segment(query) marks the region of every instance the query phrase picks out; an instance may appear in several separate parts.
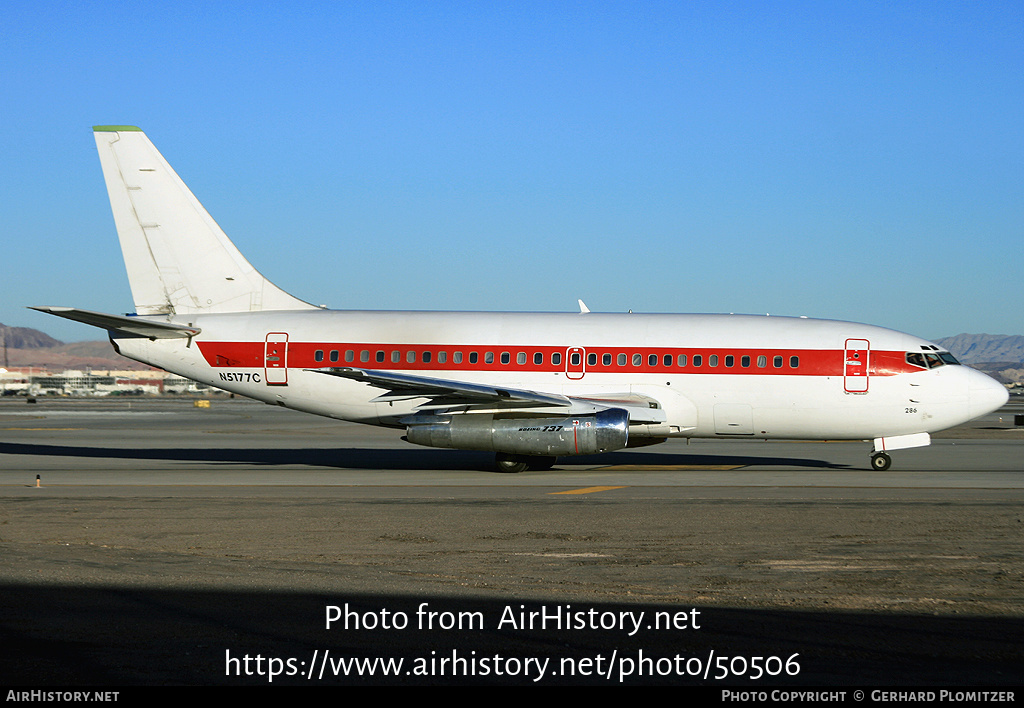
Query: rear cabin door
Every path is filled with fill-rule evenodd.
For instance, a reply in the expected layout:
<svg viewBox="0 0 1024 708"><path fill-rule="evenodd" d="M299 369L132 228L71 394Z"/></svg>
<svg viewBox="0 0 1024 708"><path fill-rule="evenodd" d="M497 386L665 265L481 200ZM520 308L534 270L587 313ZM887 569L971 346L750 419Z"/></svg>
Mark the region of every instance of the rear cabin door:
<svg viewBox="0 0 1024 708"><path fill-rule="evenodd" d="M279 332L267 333L265 344L264 364L265 370L265 380L268 385L287 385L287 362L288 334Z"/></svg>

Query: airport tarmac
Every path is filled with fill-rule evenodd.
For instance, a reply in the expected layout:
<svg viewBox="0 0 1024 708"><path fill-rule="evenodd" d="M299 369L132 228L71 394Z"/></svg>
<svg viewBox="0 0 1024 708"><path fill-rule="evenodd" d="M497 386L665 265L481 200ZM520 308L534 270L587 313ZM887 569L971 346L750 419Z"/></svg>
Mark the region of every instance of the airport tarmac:
<svg viewBox="0 0 1024 708"><path fill-rule="evenodd" d="M877 473L868 466L869 443L839 442L681 441L598 456L562 459L552 470L511 475L491 472L489 454L421 448L401 441L399 432L342 423L248 401L214 397L210 409L194 408L190 400L0 399L0 526L3 665L0 683L24 685L268 683L269 658L283 658L275 683L533 683L542 657L554 661L536 683L651 683L867 685L1019 684L1024 673L1024 428L1012 425L1019 403L936 438L931 447L893 452L893 469ZM326 650L334 657L422 660L422 672L357 679L328 662L326 676L306 674ZM591 624L640 612L687 617L687 627L633 629ZM366 627L324 627L331 606L349 609ZM624 672L631 660L681 657L683 662L651 664L651 675ZM770 657L771 671L752 681L756 657ZM522 626L530 611L547 613L546 626ZM260 668L230 661L247 654L268 659ZM407 627L384 629L388 614L409 619ZM444 618L465 617L469 626L443 628ZM470 663L500 654L514 664ZM556 625L578 611L580 626ZM617 671L598 670L602 659Z"/></svg>

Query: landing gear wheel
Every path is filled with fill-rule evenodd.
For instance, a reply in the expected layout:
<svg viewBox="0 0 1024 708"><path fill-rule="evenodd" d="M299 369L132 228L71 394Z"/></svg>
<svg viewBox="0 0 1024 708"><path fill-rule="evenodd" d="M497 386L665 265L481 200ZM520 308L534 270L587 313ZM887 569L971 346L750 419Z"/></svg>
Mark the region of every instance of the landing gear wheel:
<svg viewBox="0 0 1024 708"><path fill-rule="evenodd" d="M498 471L502 473L520 473L527 469L528 465L527 458L506 453L496 453L495 463Z"/></svg>
<svg viewBox="0 0 1024 708"><path fill-rule="evenodd" d="M871 466L876 471L884 471L890 468L892 461L890 456L883 452L876 453L871 456Z"/></svg>

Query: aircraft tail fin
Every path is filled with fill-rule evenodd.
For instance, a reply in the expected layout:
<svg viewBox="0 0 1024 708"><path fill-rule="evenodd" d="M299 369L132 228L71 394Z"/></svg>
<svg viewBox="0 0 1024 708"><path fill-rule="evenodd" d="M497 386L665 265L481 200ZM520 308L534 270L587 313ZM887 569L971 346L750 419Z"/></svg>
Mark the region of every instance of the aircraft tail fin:
<svg viewBox="0 0 1024 708"><path fill-rule="evenodd" d="M135 126L94 126L94 134L137 313L141 315L211 313L312 309L316 307L288 294L263 277L242 255L142 131Z"/></svg>

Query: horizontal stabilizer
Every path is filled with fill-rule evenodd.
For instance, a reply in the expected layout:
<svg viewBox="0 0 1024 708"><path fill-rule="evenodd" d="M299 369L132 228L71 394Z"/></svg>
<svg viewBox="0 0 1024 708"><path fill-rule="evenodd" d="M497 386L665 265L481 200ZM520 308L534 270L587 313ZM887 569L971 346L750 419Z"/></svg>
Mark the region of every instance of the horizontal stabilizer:
<svg viewBox="0 0 1024 708"><path fill-rule="evenodd" d="M200 328L155 321L146 320L135 317L114 315L66 307L30 307L32 309L105 329L154 339L163 338L188 338L196 335L201 332Z"/></svg>

